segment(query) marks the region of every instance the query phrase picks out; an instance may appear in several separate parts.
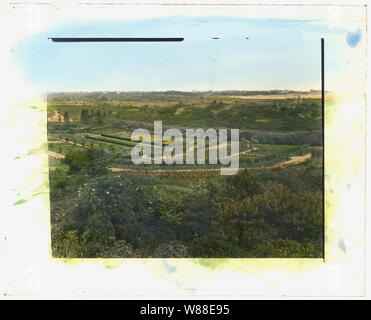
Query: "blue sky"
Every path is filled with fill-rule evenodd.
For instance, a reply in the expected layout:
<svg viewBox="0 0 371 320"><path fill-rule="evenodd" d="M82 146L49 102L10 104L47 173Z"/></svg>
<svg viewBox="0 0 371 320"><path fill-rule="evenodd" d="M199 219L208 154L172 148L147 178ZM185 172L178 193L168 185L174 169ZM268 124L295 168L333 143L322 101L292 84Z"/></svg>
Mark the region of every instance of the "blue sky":
<svg viewBox="0 0 371 320"><path fill-rule="evenodd" d="M218 17L197 17L175 16L160 18L131 21L98 21L86 22L72 21L29 37L16 45L13 51L14 60L21 69L26 80L39 90L46 91L84 91L117 90L121 91L180 90L218 90L229 89L252 90L285 89L320 89L320 38L324 36L326 47L326 79L334 79L345 62L347 43L347 33L343 30L329 28L316 22L272 19L253 19ZM185 37L184 42L158 43L54 43L47 37ZM220 37L212 41L211 37Z"/></svg>

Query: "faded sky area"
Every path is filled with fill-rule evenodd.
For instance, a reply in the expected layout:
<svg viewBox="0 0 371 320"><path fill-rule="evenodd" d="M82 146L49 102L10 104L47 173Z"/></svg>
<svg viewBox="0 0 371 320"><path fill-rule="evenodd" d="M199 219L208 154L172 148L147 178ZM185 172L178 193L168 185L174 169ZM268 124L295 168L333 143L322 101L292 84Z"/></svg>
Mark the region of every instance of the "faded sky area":
<svg viewBox="0 0 371 320"><path fill-rule="evenodd" d="M22 70L26 81L40 91L109 91L218 90L234 89L239 90L259 90L282 89L301 90L320 89L320 38L325 37L326 59L326 89L331 90L331 83L345 64L348 36L345 30L330 28L315 21L210 17L173 16L160 18L131 21L97 21L85 22L71 21L25 39L14 47L12 54L17 66ZM185 37L184 42L124 43L53 43L48 37Z"/></svg>

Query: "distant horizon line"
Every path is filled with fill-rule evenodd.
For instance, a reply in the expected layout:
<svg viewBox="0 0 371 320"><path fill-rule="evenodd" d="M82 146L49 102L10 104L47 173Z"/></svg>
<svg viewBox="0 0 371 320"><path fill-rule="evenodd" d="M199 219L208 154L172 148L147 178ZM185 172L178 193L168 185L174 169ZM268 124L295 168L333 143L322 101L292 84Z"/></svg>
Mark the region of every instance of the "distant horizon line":
<svg viewBox="0 0 371 320"><path fill-rule="evenodd" d="M257 89L253 90L233 89L222 89L218 90L132 90L128 91L122 90L91 90L69 91L50 91L46 94L61 93L137 93L141 92L150 93L164 93L179 92L194 93L217 92L303 92L307 93L316 92L321 92L321 89L300 89L302 90L296 89ZM325 92L329 92L327 89Z"/></svg>

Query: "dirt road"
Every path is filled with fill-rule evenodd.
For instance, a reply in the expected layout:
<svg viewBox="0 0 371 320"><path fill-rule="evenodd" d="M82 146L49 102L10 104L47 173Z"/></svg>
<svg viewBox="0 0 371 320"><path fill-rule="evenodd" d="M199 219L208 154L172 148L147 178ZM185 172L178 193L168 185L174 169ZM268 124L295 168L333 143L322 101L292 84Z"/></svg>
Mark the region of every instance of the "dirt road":
<svg viewBox="0 0 371 320"><path fill-rule="evenodd" d="M182 174L196 174L201 173L206 174L211 174L211 175L220 173L220 168L198 169L185 169L173 170L169 169L161 170L162 169L156 170L142 170L123 168L109 168L110 171L116 173L129 173L145 175L159 175ZM311 158L311 154L307 154L303 156L296 156L292 157L288 160L269 166L265 167L245 168L239 168L238 172L249 170L273 169L292 165L296 165L305 162Z"/></svg>
<svg viewBox="0 0 371 320"><path fill-rule="evenodd" d="M178 169L173 170L169 169L161 170L163 169L153 170L143 170L124 168L109 168L110 171L116 173L130 173L144 175L159 175L180 174L184 174L189 175L202 173L207 175L210 174L212 175L220 173L220 168L196 169ZM304 162L310 159L312 155L311 154L307 154L303 156L293 156L288 160L269 166L265 167L245 168L239 168L238 172L249 170L273 169L292 165L296 165ZM46 151L47 154L57 159L64 159L65 155L61 154L51 151Z"/></svg>
<svg viewBox="0 0 371 320"><path fill-rule="evenodd" d="M303 156L294 156L289 160L283 161L285 162L278 163L268 167L269 168L277 168L286 166L290 165L294 165L302 163L310 159L312 155L313 154L307 154Z"/></svg>
<svg viewBox="0 0 371 320"><path fill-rule="evenodd" d="M48 151L45 152L48 154L48 155L57 159L64 159L65 157L65 155L58 153L48 150Z"/></svg>

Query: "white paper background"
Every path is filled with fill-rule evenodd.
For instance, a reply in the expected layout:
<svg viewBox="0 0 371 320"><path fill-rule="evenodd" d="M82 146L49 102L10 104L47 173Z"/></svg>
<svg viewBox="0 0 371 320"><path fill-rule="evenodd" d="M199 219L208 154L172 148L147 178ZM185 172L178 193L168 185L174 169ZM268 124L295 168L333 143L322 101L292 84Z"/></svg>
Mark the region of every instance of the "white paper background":
<svg viewBox="0 0 371 320"><path fill-rule="evenodd" d="M363 37L357 49L349 52L349 67L336 85L341 100L335 112L325 116L331 117L331 125L326 126L326 174L330 175L326 183L326 196L331 202L331 216L326 216L327 226L327 261L302 259L243 259L222 269L211 270L194 263L190 259L182 261L166 259L177 267L176 273L167 273L164 259L108 260L92 259L67 261L50 258L50 235L48 197L47 190L43 186L47 180L47 157L41 148L46 142L46 112L45 93L35 91L30 83L24 82L21 71L13 65L10 50L17 41L67 19L131 19L178 14L199 15L219 15L253 17L310 18L326 19L329 25L345 27L351 31L355 28L354 21L365 17L365 10L358 6L234 6L217 5L213 6L115 5L70 5L56 1L51 5L11 5L1 4L1 64L2 92L0 124L1 131L2 169L0 227L0 294L23 296L103 296L177 297L199 295L226 297L247 296L361 296L365 294L364 260L365 256L364 238L365 224L365 105L364 94L366 37ZM31 199L26 203L14 207L19 193ZM345 253L338 248L338 241L342 237L349 248ZM32 198L35 188L47 192Z"/></svg>

